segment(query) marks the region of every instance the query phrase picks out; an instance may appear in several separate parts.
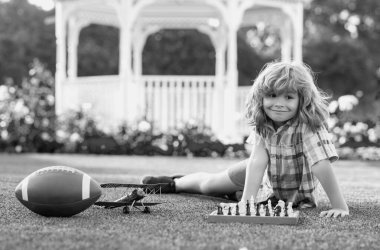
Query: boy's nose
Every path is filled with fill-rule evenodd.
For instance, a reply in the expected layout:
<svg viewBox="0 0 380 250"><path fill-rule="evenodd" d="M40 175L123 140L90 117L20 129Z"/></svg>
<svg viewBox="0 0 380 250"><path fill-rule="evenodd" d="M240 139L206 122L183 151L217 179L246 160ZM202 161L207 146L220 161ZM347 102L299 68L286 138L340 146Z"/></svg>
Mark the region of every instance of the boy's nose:
<svg viewBox="0 0 380 250"><path fill-rule="evenodd" d="M283 107L284 105L284 99L282 98L276 98L274 104L275 107Z"/></svg>
<svg viewBox="0 0 380 250"><path fill-rule="evenodd" d="M283 107L284 106L282 102L279 100L277 100L274 104L275 107Z"/></svg>

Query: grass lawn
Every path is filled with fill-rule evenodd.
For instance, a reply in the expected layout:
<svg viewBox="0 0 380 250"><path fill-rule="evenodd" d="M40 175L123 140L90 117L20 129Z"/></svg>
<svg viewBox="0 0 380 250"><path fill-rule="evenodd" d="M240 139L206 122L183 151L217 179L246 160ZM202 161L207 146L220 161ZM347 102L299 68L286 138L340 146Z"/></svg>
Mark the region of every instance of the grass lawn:
<svg viewBox="0 0 380 250"><path fill-rule="evenodd" d="M323 198L322 206L318 209L302 210L299 224L295 226L232 224L211 224L206 221L207 215L223 200L206 196L183 194L167 194L160 197L166 203L152 208L152 214L143 214L138 211L125 216L120 209L106 210L94 206L75 216L68 218L48 218L34 214L21 205L14 195L15 186L26 176L39 168L55 165L63 165L77 168L87 173L100 183L111 182L138 183L142 176L148 174L161 174L188 173L198 171L218 172L236 161L231 159L144 157L34 154L16 155L0 154L0 249L243 249L380 249L380 162L339 161L334 169L350 208L350 216L346 218L319 218L318 213L329 206L327 197Z"/></svg>

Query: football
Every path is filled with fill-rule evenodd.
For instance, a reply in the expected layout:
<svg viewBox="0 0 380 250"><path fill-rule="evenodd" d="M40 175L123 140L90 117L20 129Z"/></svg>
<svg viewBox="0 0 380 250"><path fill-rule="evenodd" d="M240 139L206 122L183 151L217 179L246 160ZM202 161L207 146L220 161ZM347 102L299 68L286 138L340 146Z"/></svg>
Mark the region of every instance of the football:
<svg viewBox="0 0 380 250"><path fill-rule="evenodd" d="M101 195L101 189L98 183L87 174L79 170L70 167L60 166L53 166L40 169L34 172L21 181L15 189L15 194L17 198L25 207L38 214L49 217L68 217L80 213L89 207L97 201Z"/></svg>

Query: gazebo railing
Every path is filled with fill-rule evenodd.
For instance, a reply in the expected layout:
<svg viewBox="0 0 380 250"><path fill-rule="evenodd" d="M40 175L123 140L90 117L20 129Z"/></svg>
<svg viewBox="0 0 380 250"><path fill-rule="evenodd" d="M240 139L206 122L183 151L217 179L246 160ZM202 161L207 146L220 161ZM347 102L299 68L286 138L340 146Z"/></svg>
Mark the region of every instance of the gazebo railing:
<svg viewBox="0 0 380 250"><path fill-rule="evenodd" d="M212 127L213 123L214 111L216 103L215 82L215 76L155 76L141 76L141 84L143 87L143 104L145 116L147 119L155 122L157 126L164 130L172 128L176 128L191 120L198 122L203 125Z"/></svg>
<svg viewBox="0 0 380 250"><path fill-rule="evenodd" d="M78 77L66 80L62 85L62 92L63 110L77 110L85 105L90 109L93 114L105 121L115 119L120 112L120 82L120 77L116 75L108 75L104 76L94 76Z"/></svg>
<svg viewBox="0 0 380 250"><path fill-rule="evenodd" d="M135 82L138 87L136 90L135 99L139 104L138 113L138 117L144 117L148 120L154 122L154 126L159 129L165 131L175 128L180 128L186 123L193 121L198 125L210 127L217 135L223 121L223 116L227 116L235 120L235 134L242 135L246 135L250 132L243 114L245 99L250 87L246 86L239 86L236 93L236 109L234 114L226 114L224 108L223 96L226 94L221 86L219 87L215 76L179 76L146 75L138 78ZM63 97L63 110L76 109L87 103L90 108L90 112L106 124L113 125L118 124L122 110L122 100L120 100L120 77L116 76L98 76L94 77L81 77L69 79L62 85Z"/></svg>
<svg viewBox="0 0 380 250"><path fill-rule="evenodd" d="M245 117L245 107L247 95L249 92L251 88L251 86L239 86L237 90L236 102L236 111L238 114L238 118L236 121L236 126L237 132L236 130L237 135L242 136L247 136L249 133L251 129L249 126Z"/></svg>

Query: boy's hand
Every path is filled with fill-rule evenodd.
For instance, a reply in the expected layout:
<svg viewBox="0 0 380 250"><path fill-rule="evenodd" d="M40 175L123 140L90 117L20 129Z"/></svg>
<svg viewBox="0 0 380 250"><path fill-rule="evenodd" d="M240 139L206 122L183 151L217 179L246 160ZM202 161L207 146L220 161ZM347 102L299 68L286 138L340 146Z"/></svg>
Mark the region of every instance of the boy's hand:
<svg viewBox="0 0 380 250"><path fill-rule="evenodd" d="M323 211L320 213L320 217L331 217L336 218L340 216L340 217L344 217L349 215L349 211L348 210L338 209L332 209L327 211Z"/></svg>

